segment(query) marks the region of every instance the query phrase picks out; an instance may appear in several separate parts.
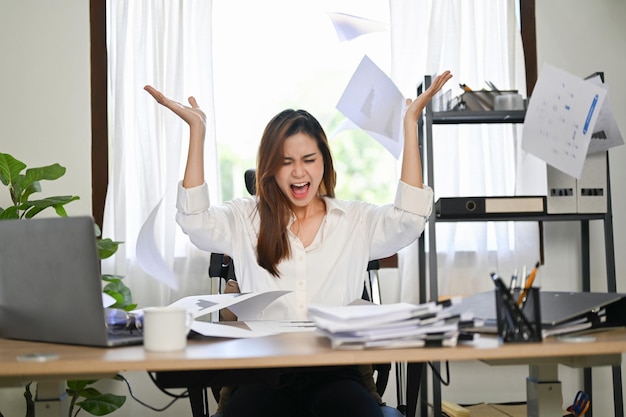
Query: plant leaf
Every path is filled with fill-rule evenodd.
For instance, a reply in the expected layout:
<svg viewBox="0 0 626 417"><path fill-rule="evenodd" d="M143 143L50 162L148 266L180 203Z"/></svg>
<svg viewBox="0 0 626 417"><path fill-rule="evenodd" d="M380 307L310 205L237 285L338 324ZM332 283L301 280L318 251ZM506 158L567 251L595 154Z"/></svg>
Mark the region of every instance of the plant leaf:
<svg viewBox="0 0 626 417"><path fill-rule="evenodd" d="M102 395L102 393L97 389L93 387L86 387L79 392L78 395L87 399L97 397Z"/></svg>
<svg viewBox="0 0 626 417"><path fill-rule="evenodd" d="M118 249L119 245L123 243L123 242L114 241L108 238L98 240L97 244L98 248L99 256L100 259L104 259L108 258L114 254Z"/></svg>
<svg viewBox="0 0 626 417"><path fill-rule="evenodd" d="M92 397L80 402L76 403L84 410L95 416L101 416L109 414L120 409L126 400L126 396L120 396L112 394L103 394L103 395Z"/></svg>
<svg viewBox="0 0 626 417"><path fill-rule="evenodd" d="M21 188L21 183L19 183L19 187L16 185L15 193L20 193L19 199L19 203L23 203L27 201L31 194L38 192L41 192L41 187L40 182L36 181L32 183L26 188L24 189ZM21 180L25 176L20 176Z"/></svg>
<svg viewBox="0 0 626 417"><path fill-rule="evenodd" d="M82 390L88 385L95 383L98 380L68 380L66 384L69 389L76 392L80 392Z"/></svg>
<svg viewBox="0 0 626 417"><path fill-rule="evenodd" d="M6 209L1 211L0 212L0 220L13 219L19 219L18 208L17 206L11 206Z"/></svg>
<svg viewBox="0 0 626 417"><path fill-rule="evenodd" d="M31 218L47 208L53 207L57 213L61 215L59 211L59 208L71 202L79 199L79 196L56 196L38 200L34 200L26 202L20 209L22 210L26 210L25 218ZM63 209L61 212L62 213L66 212ZM28 206L31 209L27 209Z"/></svg>
<svg viewBox="0 0 626 417"><path fill-rule="evenodd" d="M0 180L3 184L7 186L11 184L17 180L21 171L26 168L26 164L16 159L12 156L8 154L4 153L0 153Z"/></svg>
<svg viewBox="0 0 626 417"><path fill-rule="evenodd" d="M57 163L51 165L42 167L31 168L27 169L23 178L22 183L22 188L26 189L33 183L42 180L55 180L63 176L66 172L66 168Z"/></svg>
<svg viewBox="0 0 626 417"><path fill-rule="evenodd" d="M104 274L103 273L101 277L103 281L112 282L117 280L121 280L125 277L118 275Z"/></svg>
<svg viewBox="0 0 626 417"><path fill-rule="evenodd" d="M117 302L111 308L118 308L123 309L128 311L134 309L136 306L136 304L132 304L132 295L130 290L120 279L109 276L103 276L102 279L108 282L103 288L103 292L113 297Z"/></svg>

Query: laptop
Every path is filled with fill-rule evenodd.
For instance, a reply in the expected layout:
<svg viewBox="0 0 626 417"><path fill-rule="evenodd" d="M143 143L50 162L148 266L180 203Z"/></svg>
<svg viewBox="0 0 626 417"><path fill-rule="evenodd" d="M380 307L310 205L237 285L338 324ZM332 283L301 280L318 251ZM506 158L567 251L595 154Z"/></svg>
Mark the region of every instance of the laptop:
<svg viewBox="0 0 626 417"><path fill-rule="evenodd" d="M33 341L105 347L143 343L141 332L135 329L109 330L105 322L105 309L103 305L101 273L93 218L85 216L12 220L0 220L0 337Z"/></svg>

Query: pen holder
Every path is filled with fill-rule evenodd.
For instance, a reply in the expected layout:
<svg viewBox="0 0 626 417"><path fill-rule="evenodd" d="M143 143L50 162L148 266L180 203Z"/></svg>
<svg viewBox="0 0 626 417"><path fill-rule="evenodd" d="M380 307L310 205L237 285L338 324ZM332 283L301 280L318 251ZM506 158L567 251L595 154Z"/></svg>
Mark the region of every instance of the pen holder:
<svg viewBox="0 0 626 417"><path fill-rule="evenodd" d="M517 303L522 290L516 290L512 292L498 288L495 291L498 333L502 342L507 343L515 343L538 342L542 341L542 332L539 288L533 287L528 289L524 301L520 304Z"/></svg>

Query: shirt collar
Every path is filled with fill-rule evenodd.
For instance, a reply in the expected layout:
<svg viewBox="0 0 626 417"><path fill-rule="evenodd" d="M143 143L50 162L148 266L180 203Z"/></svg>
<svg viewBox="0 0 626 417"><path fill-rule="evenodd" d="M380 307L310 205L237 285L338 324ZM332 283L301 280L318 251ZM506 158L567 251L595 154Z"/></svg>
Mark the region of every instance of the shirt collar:
<svg viewBox="0 0 626 417"><path fill-rule="evenodd" d="M326 216L334 212L337 212L337 214L343 214L347 212L341 203L341 201L331 197L323 196L324 201L326 206ZM292 224L295 220L295 216L292 211L287 227L290 228Z"/></svg>

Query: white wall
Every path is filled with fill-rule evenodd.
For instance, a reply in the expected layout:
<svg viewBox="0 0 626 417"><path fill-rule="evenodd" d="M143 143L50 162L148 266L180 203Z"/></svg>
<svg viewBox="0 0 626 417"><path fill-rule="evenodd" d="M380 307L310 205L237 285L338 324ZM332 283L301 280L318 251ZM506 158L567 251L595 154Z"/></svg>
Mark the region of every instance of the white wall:
<svg viewBox="0 0 626 417"><path fill-rule="evenodd" d="M626 55L623 50L626 40L626 26L622 23L626 17L626 2L618 0L587 1L581 0L555 0L549 1L537 1L538 64L549 63L579 76L584 77L596 71L605 71L605 81L609 87L610 103L623 136L626 136ZM626 244L626 189L622 182L625 176L626 158L626 147L622 146L609 151L614 237L617 278L617 291L626 293L626 260L624 256ZM574 252L569 252L578 240L577 229L564 224L546 225L547 249L546 255L551 263L550 276L558 276L558 271L567 271L570 264L579 261ZM610 367L593 369L594 391L594 415L601 416L613 415L613 403ZM595 224L591 230L592 265L592 291L606 291L606 278L604 264L604 244L601 224ZM582 388L581 381L564 375L572 375L570 369L561 369L565 401L573 399L576 390ZM626 374L626 366L622 365L622 379ZM563 276L565 280L571 282L571 276Z"/></svg>
<svg viewBox="0 0 626 417"><path fill-rule="evenodd" d="M2 62L0 66L0 152L11 154L31 167L60 163L68 169L65 176L58 180L50 182L43 181L41 197L57 195L78 195L81 199L66 206L70 214L91 214L91 155L89 9L89 2L77 0L59 0L49 1L27 0L15 1L1 0L0 5L0 54ZM4 187L0 189L0 207L6 207L10 199Z"/></svg>
<svg viewBox="0 0 626 417"><path fill-rule="evenodd" d="M44 195L75 194L82 199L67 206L70 214L91 214L89 42L89 2L81 0L0 0L0 89L2 96L0 103L0 152L9 152L32 167L58 162L69 169L61 180L42 184ZM622 132L626 135L626 93L624 44L626 40L626 27L622 23L626 15L626 2L619 0L552 0L537 2L537 27L539 64L546 62L582 77L597 71L604 71L610 90L610 101ZM480 363L456 365L452 368L452 385L444 390L444 398L457 402L523 400L525 396L524 380L526 367L492 368ZM546 262L544 276L556 277L554 282L542 282L543 288L558 289L579 288L580 277L578 228L565 224L545 224ZM618 292L626 292L626 259L620 255L626 252L626 190L620 182L626 173L626 146L610 151ZM600 291L606 288L603 240L599 224L592 226L592 263L593 289ZM594 386L596 416L607 416L613 414L609 369L601 368L593 372L598 384ZM0 389L0 410L6 417L23 415L22 389ZM130 400L118 415L159 415L164 417L189 413L186 400L164 413L151 412ZM565 402L574 397L573 393L582 386L577 371L561 368ZM147 383L140 383L135 387L140 396L152 404L163 405L168 401ZM145 374L130 374L134 381L146 381ZM9 200L8 195L0 194L0 206L4 207Z"/></svg>

